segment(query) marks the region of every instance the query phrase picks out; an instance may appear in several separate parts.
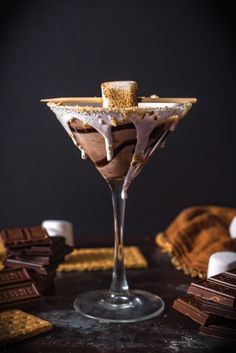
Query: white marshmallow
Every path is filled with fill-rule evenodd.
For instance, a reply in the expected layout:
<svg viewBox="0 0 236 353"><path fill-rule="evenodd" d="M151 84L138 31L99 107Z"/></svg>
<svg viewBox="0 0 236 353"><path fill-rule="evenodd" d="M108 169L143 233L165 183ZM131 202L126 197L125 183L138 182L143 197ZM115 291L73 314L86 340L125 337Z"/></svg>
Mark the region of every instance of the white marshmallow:
<svg viewBox="0 0 236 353"><path fill-rule="evenodd" d="M74 246L74 242L73 227L72 223L62 220L44 220L42 223L42 227L45 228L48 233L49 236L63 236L67 245Z"/></svg>
<svg viewBox="0 0 236 353"><path fill-rule="evenodd" d="M236 217L234 217L231 222L229 228L229 233L231 238L236 238Z"/></svg>
<svg viewBox="0 0 236 353"><path fill-rule="evenodd" d="M220 273L231 270L235 268L236 268L236 252L227 251L223 251L221 252L217 252L212 254L209 259L207 277L211 277Z"/></svg>

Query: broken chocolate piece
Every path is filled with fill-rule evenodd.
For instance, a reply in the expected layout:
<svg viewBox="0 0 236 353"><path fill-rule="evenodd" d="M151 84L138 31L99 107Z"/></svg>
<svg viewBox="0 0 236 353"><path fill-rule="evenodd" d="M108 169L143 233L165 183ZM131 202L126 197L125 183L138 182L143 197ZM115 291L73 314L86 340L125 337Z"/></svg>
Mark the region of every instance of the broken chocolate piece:
<svg viewBox="0 0 236 353"><path fill-rule="evenodd" d="M213 301L226 306L235 307L236 288L231 287L227 285L224 285L207 280L205 280L198 283L191 283L187 291L188 294L192 294L198 297L200 297L204 299Z"/></svg>
<svg viewBox="0 0 236 353"><path fill-rule="evenodd" d="M40 226L35 226L37 227L16 228L12 229L2 230L0 232L0 236L3 240L5 244L5 246L9 248L9 249L16 248L20 248L30 246L30 245L51 244L50 238L49 237L45 229Z"/></svg>
<svg viewBox="0 0 236 353"><path fill-rule="evenodd" d="M65 238L64 238L60 236L55 236L50 238L50 244L42 245L33 245L27 248L23 249L19 249L13 251L12 254L16 255L16 254L20 256L22 254L36 256L53 256L62 251L62 249L67 249L69 254L72 248L67 245L65 245Z"/></svg>
<svg viewBox="0 0 236 353"><path fill-rule="evenodd" d="M62 262L63 262L64 257L63 257L57 261L54 262L49 265L45 266L42 266L42 264L35 262L26 261L13 258L8 258L5 263L6 263L7 266L12 267L17 267L21 266L26 268L35 270L36 272L43 275L47 275L50 272L56 269L58 265Z"/></svg>
<svg viewBox="0 0 236 353"><path fill-rule="evenodd" d="M15 256L13 256L13 258L31 263L37 263L43 265L41 266L48 265L49 265L56 261L58 261L63 262L64 260L65 255L69 254L72 251L70 246L64 245L64 247L59 251L52 255L41 254L35 255L30 255L25 253L27 252L15 252Z"/></svg>
<svg viewBox="0 0 236 353"><path fill-rule="evenodd" d="M227 318L234 320L236 320L236 307L230 307L216 303L216 302L204 300L201 300L202 304L202 310L207 313L209 314L213 314L219 316ZM199 300L201 299L199 298L198 298Z"/></svg>
<svg viewBox="0 0 236 353"><path fill-rule="evenodd" d="M218 323L222 323L223 319L215 315L205 313L202 309L202 303L198 299L193 296L188 296L188 297L176 299L173 304L173 308L181 313L186 316L195 321L201 325L206 325Z"/></svg>
<svg viewBox="0 0 236 353"><path fill-rule="evenodd" d="M32 270L29 270L30 275L33 281L40 292L40 293L44 294L49 292L49 291L53 290L54 286L54 280L56 273L56 271L53 271L49 273L45 276L45 275L38 274L38 273Z"/></svg>

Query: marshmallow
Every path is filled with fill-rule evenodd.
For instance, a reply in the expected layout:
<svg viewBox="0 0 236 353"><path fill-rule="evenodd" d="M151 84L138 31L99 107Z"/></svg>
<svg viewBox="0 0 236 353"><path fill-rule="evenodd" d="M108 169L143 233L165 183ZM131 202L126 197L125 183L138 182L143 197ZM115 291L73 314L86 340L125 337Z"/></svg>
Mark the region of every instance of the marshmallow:
<svg viewBox="0 0 236 353"><path fill-rule="evenodd" d="M45 228L49 236L63 236L67 245L74 246L73 226L70 222L62 220L44 220L42 223L42 227Z"/></svg>
<svg viewBox="0 0 236 353"><path fill-rule="evenodd" d="M227 251L223 251L221 252L217 252L212 254L209 259L207 277L211 277L220 273L231 270L235 268L236 268L236 252Z"/></svg>
<svg viewBox="0 0 236 353"><path fill-rule="evenodd" d="M136 81L113 81L109 82L105 82L101 84L102 95L103 101L103 107L108 108L118 108L133 107L138 105L138 103L137 90L138 86Z"/></svg>
<svg viewBox="0 0 236 353"><path fill-rule="evenodd" d="M231 238L236 238L236 217L234 217L231 222L229 228L229 233Z"/></svg>

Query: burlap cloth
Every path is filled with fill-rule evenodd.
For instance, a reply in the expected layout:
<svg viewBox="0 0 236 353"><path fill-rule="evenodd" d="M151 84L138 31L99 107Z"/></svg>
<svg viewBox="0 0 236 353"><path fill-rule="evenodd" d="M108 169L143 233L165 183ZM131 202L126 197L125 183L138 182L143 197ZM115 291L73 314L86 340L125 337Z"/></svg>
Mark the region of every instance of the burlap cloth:
<svg viewBox="0 0 236 353"><path fill-rule="evenodd" d="M206 277L208 262L210 255L218 251L236 251L236 239L231 239L229 235L229 225L234 216L236 216L236 209L223 207L209 206L196 206L184 210L177 216L164 232L157 234L156 239L156 244L162 248L166 252L170 254L172 262L177 269L182 269L185 274L189 274L193 277L197 276L201 278Z"/></svg>

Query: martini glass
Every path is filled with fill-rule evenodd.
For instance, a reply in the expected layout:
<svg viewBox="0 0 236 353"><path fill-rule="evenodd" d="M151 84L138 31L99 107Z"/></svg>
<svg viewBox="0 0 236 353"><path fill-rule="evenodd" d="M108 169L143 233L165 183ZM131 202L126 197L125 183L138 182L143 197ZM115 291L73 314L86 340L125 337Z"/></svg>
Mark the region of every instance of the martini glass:
<svg viewBox="0 0 236 353"><path fill-rule="evenodd" d="M75 310L87 317L107 322L135 322L150 319L161 314L164 309L164 301L157 295L141 290L130 290L127 282L124 263L124 228L125 206L129 186L133 180L140 172L155 150L163 147L167 136L173 130L186 114L196 100L189 98L177 99L163 98L139 98L138 106L129 108L103 108L101 98L53 98L55 99L44 100L59 120L80 152L83 159L89 158L101 174L106 180L111 190L114 215L115 242L114 247L114 265L110 289L103 289L80 294L75 300L74 305Z"/></svg>

